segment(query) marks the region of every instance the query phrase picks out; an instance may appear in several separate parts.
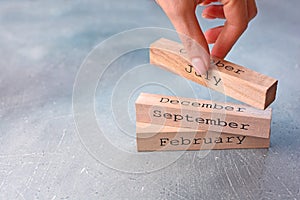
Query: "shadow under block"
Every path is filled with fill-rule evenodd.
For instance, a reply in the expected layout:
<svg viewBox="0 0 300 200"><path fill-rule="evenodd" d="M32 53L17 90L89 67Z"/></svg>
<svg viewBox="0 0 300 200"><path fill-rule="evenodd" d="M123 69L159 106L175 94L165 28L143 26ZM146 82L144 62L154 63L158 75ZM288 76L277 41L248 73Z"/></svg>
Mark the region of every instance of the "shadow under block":
<svg viewBox="0 0 300 200"><path fill-rule="evenodd" d="M204 75L200 75L196 73L193 67L190 63L187 54L182 45L176 42L165 39L162 38L151 44L150 49L150 63L156 65L160 66L170 71L195 82L202 85L220 92L247 104L260 109L265 109L275 100L277 87L277 80L241 66L229 62L224 60L213 57L211 59L212 70L210 70Z"/></svg>
<svg viewBox="0 0 300 200"><path fill-rule="evenodd" d="M234 135L226 133L210 132L205 131L174 127L159 125L144 123L136 122L137 145L137 149L139 152L148 151L155 151L178 150L197 150L220 149L238 149L261 148L269 148L270 144L270 138L262 138L240 135Z"/></svg>
<svg viewBox="0 0 300 200"><path fill-rule="evenodd" d="M227 103L211 102L213 101L186 98L153 94L141 93L135 103L136 111L136 121L146 123L161 125L175 127L187 128L197 130L220 132L254 137L269 138L270 131L271 117L272 112L271 108L264 110L257 109L250 106Z"/></svg>

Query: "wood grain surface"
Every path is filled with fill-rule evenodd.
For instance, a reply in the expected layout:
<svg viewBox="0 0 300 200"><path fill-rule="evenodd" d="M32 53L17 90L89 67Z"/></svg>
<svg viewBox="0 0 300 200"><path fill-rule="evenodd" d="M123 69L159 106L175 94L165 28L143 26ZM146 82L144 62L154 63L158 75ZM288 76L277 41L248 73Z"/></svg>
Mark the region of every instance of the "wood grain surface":
<svg viewBox="0 0 300 200"><path fill-rule="evenodd" d="M249 69L224 60L213 57L211 59L211 65L212 69L205 74L201 75L196 73L188 58L187 54L182 45L176 42L161 38L150 46L150 63L156 65L163 67L163 68L202 85L220 92L224 94L254 107L262 109L266 108L275 100L277 87L277 80Z"/></svg>

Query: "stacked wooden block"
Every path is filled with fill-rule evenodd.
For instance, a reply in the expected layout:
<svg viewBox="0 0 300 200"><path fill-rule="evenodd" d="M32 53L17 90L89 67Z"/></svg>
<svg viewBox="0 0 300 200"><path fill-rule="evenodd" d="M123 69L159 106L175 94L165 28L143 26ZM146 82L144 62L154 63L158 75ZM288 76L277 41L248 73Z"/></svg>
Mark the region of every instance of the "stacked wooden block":
<svg viewBox="0 0 300 200"><path fill-rule="evenodd" d="M217 58L211 58L211 63L215 67L204 75L197 74L188 60L186 52L181 44L165 39L160 39L152 44L150 48L150 62L161 67L209 88L216 90L243 102L249 105L241 105L229 103L213 102L212 101L143 93L139 96L136 102L136 123L137 143L138 151L177 150L223 149L246 148L269 148L270 142L271 108L266 108L275 100L277 85L277 80L246 68Z"/></svg>

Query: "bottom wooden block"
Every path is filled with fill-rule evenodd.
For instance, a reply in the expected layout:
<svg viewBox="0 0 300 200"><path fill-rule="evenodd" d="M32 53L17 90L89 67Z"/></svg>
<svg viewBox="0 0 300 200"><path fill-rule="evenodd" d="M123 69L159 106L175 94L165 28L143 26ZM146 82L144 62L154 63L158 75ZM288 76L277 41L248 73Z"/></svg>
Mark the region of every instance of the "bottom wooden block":
<svg viewBox="0 0 300 200"><path fill-rule="evenodd" d="M146 123L136 122L137 146L137 150L141 152L144 151L155 151L178 150L197 150L220 149L237 149L260 148L269 148L270 144L270 138L262 138L240 135L236 135L225 133L220 133L209 131L194 130L185 128L174 127L151 124Z"/></svg>

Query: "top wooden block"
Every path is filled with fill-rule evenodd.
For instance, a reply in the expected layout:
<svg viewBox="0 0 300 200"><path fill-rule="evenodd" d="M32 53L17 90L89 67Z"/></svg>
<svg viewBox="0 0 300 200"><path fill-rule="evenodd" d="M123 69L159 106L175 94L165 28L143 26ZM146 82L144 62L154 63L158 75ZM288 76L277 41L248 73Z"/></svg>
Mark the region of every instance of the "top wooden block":
<svg viewBox="0 0 300 200"><path fill-rule="evenodd" d="M267 76L241 66L229 62L224 60L213 57L211 59L212 70L210 70L204 75L197 74L189 61L188 56L182 45L176 42L161 38L152 44L150 45L150 63L156 65L160 66L168 70L202 85L220 92L254 107L261 109L265 109L275 100L278 81L273 78Z"/></svg>

